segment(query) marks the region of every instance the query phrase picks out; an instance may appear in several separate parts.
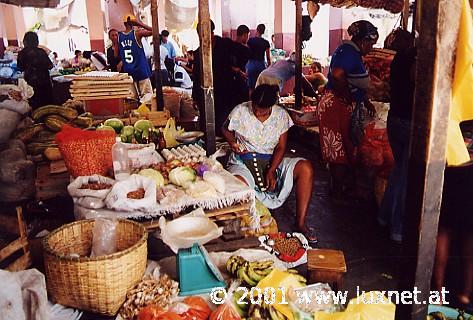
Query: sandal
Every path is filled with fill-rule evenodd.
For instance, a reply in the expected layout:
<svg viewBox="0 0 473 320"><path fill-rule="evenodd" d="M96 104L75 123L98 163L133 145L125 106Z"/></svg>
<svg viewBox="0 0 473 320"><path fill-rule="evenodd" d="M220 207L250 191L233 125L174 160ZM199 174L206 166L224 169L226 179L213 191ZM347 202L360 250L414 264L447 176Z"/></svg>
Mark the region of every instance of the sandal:
<svg viewBox="0 0 473 320"><path fill-rule="evenodd" d="M312 246L318 243L318 239L316 235L315 230L312 228L307 228L309 229L305 232L301 231L297 231L301 233L302 233L307 240L309 244L310 245Z"/></svg>

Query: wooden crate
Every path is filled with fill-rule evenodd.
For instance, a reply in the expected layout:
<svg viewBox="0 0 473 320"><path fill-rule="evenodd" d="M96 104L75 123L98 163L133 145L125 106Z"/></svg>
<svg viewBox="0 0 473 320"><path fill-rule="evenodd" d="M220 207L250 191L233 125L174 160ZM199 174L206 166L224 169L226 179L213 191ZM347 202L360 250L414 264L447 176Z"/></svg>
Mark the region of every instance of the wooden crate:
<svg viewBox="0 0 473 320"><path fill-rule="evenodd" d="M23 216L23 211L21 205L16 208L17 221L18 220L19 237L0 250L0 262L2 262L9 258L18 251L22 251L22 255L9 264L4 268L9 271L18 271L27 269L31 264L31 256L27 236L26 227Z"/></svg>
<svg viewBox="0 0 473 320"><path fill-rule="evenodd" d="M307 255L308 260L307 265L308 279L309 283L315 283L320 282L329 284L333 290L337 291L342 289L343 283L343 277L347 270L345 259L342 251L325 249L315 249L313 250L308 250Z"/></svg>
<svg viewBox="0 0 473 320"><path fill-rule="evenodd" d="M36 187L36 199L37 201L50 199L61 196L68 196L67 187L70 182L70 176L67 171L59 173L51 173L51 164L48 162L42 162L37 165L37 175L35 183Z"/></svg>

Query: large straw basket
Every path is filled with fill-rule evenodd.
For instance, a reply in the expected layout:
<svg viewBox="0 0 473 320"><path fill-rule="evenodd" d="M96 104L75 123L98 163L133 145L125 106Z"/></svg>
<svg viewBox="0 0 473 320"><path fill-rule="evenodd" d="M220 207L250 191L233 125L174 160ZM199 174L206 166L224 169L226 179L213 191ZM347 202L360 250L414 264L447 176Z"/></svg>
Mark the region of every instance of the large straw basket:
<svg viewBox="0 0 473 320"><path fill-rule="evenodd" d="M55 302L63 305L107 315L115 315L125 300L127 291L140 281L145 271L147 260L147 233L145 228L138 223L126 220L120 220L117 229L117 253L95 258L89 258L92 244L92 233L94 225L94 220L83 220L65 225L49 234L44 240L45 271L47 280L47 288L51 299ZM72 253L79 254L80 258L70 257Z"/></svg>

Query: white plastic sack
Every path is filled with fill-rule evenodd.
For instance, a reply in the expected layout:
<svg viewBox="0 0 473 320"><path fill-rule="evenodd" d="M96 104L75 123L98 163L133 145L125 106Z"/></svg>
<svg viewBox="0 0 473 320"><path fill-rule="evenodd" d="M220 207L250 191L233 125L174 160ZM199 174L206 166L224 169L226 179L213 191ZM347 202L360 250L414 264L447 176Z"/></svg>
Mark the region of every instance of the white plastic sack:
<svg viewBox="0 0 473 320"><path fill-rule="evenodd" d="M74 203L78 205L87 209L100 209L106 206L103 199L92 197L81 197L79 198L73 198Z"/></svg>
<svg viewBox="0 0 473 320"><path fill-rule="evenodd" d="M108 208L121 211L141 211L139 210L147 211L156 205L156 184L154 180L133 173L128 179L117 182L105 199L105 203ZM142 188L146 191L143 199L131 199L127 197L128 193L139 189Z"/></svg>
<svg viewBox="0 0 473 320"><path fill-rule="evenodd" d="M4 270L0 270L0 300L0 306L1 313L0 318L3 320L50 320L49 313L45 278L42 273L35 269L15 272L9 272Z"/></svg>
<svg viewBox="0 0 473 320"><path fill-rule="evenodd" d="M159 220L159 224L161 233L161 237L164 243L170 247L176 254L179 249L189 248L195 243L202 245L221 236L224 228L219 227L206 216L202 209L199 208L189 214L168 222L163 216Z"/></svg>
<svg viewBox="0 0 473 320"><path fill-rule="evenodd" d="M96 182L113 185L115 184L115 180L110 178L98 175L93 175L91 176L81 176L76 178L73 182L68 185L67 189L70 196L75 198L86 197L91 197L101 199L105 199L111 189L96 190L86 189L80 189L82 185Z"/></svg>
<svg viewBox="0 0 473 320"><path fill-rule="evenodd" d="M125 144L128 149L129 147L128 154L128 158L130 159L132 168L140 168L154 164L159 163L164 161L160 154L156 151L156 147L154 143L148 144Z"/></svg>
<svg viewBox="0 0 473 320"><path fill-rule="evenodd" d="M0 143L3 143L8 141L11 135L17 126L17 125L20 120L21 116L18 112L12 111L8 109L0 109Z"/></svg>
<svg viewBox="0 0 473 320"><path fill-rule="evenodd" d="M0 85L0 97L3 96L0 100L0 109L5 109L16 112L22 115L30 111L31 109L28 103L28 99L33 96L33 89L21 78L18 85Z"/></svg>

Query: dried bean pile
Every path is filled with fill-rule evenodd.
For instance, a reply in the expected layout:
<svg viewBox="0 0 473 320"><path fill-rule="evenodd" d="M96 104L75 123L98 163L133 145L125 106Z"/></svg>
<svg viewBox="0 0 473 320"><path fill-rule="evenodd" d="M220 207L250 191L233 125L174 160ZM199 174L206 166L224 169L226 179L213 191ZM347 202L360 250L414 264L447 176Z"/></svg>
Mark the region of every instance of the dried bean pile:
<svg viewBox="0 0 473 320"><path fill-rule="evenodd" d="M127 198L132 199L137 199L135 200L142 199L143 199L145 195L145 189L143 188L139 188L138 190L132 191L128 193L127 194Z"/></svg>
<svg viewBox="0 0 473 320"><path fill-rule="evenodd" d="M297 252L302 246L301 242L296 238L275 238L274 241L273 249L278 252L289 256L294 256Z"/></svg>
<svg viewBox="0 0 473 320"><path fill-rule="evenodd" d="M93 182L91 183L84 184L79 188L82 189L99 190L109 189L113 186L110 184L95 182Z"/></svg>

